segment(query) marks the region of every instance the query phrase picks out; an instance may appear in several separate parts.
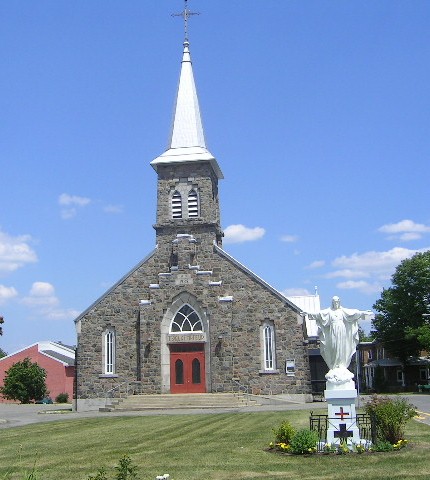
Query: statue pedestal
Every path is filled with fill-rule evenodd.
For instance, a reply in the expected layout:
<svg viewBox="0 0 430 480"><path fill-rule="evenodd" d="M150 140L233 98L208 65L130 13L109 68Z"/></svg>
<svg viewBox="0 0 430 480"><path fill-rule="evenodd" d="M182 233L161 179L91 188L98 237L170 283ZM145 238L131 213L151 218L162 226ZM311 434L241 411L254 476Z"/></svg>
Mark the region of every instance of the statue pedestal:
<svg viewBox="0 0 430 480"><path fill-rule="evenodd" d="M347 443L350 447L354 444L362 443L360 439L359 430L356 419L356 412L355 403L357 396L357 391L355 388L349 389L342 389L330 388L329 382L327 382L327 388L324 393L328 406L327 443L338 445L342 443Z"/></svg>

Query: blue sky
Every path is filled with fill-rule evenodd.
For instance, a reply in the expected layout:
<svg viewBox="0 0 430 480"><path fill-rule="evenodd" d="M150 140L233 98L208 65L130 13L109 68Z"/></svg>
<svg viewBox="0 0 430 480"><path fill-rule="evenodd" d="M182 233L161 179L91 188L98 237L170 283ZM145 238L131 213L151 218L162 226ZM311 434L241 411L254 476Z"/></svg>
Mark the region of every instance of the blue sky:
<svg viewBox="0 0 430 480"><path fill-rule="evenodd" d="M202 13L189 21L190 48L208 147L217 158L225 177L220 186L222 222L226 235L224 249L277 289L290 295L312 293L317 285L324 308L335 293L341 297L344 306L369 310L401 260L430 247L429 157L430 151L430 3L426 1L340 1L252 0L223 2L190 0L189 9ZM169 15L184 9L181 0L74 0L5 1L0 3L0 112L1 199L0 204L0 314L6 317L0 347L10 353L42 339L76 343L73 319L150 252L155 244L156 175L148 163L166 149L182 53L183 21Z"/></svg>

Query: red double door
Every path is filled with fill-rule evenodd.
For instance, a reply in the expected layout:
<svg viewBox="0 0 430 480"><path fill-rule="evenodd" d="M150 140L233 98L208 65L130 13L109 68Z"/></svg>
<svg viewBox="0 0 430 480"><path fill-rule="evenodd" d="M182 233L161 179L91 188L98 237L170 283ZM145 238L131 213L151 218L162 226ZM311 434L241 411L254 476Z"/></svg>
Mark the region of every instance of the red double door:
<svg viewBox="0 0 430 480"><path fill-rule="evenodd" d="M181 344L179 345L170 345L170 393L206 393L205 378L205 363L204 344Z"/></svg>

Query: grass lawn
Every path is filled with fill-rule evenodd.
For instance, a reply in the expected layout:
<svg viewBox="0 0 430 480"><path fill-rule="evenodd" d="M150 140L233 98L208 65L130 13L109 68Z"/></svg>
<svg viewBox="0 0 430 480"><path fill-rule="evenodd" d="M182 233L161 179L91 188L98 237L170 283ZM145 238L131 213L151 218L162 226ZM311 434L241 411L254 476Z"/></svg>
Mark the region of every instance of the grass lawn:
<svg viewBox="0 0 430 480"><path fill-rule="evenodd" d="M169 473L172 480L217 479L290 479L371 480L429 479L430 427L415 421L409 422L406 435L410 443L406 449L389 453L334 455L291 456L273 453L265 450L269 442L273 440L272 429L287 418L295 427L308 427L309 411L290 411L234 414L153 416L97 418L61 421L0 430L0 479L14 479L23 480L25 472L30 472L36 460L37 480L86 480L89 475L95 475L100 467L106 467L111 479L114 475L113 468L124 454L128 454L139 470L138 480L154 480L157 475Z"/></svg>

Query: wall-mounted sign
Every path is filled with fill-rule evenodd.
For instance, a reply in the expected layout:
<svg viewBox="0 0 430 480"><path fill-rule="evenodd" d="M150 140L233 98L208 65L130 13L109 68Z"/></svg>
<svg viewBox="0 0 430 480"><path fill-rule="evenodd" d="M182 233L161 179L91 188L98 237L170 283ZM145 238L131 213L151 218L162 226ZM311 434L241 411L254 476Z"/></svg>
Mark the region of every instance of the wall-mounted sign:
<svg viewBox="0 0 430 480"><path fill-rule="evenodd" d="M186 285L193 284L193 279L191 275L192 274L186 274L178 273L176 276L175 280L175 284L178 285Z"/></svg>
<svg viewBox="0 0 430 480"><path fill-rule="evenodd" d="M187 333L169 334L167 337L167 343L193 343L206 342L206 333L202 332L198 333L190 332L191 333Z"/></svg>

